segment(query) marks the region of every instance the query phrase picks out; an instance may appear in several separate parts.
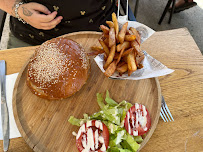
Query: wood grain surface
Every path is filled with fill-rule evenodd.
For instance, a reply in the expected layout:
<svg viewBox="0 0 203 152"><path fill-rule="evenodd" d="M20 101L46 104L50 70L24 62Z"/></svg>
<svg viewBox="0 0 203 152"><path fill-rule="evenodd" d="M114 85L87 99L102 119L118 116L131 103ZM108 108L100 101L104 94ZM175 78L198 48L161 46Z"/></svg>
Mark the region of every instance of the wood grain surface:
<svg viewBox="0 0 203 152"><path fill-rule="evenodd" d="M130 80L122 80L108 79L100 70L93 59L91 59L91 70L89 78L87 82L79 92L72 96L63 100L53 101L49 101L38 97L31 92L26 83L27 69L27 63L25 63L25 67L22 68L19 74L14 88L13 99L13 110L16 123L21 134L30 147L37 152L57 152L66 151L77 152L75 137L72 134L73 131L77 132L79 128L70 124L68 120L71 115L75 116L77 118L82 118L84 113L92 114L98 111L99 107L96 101L96 93L105 93L106 90L109 90L111 96L115 101L120 102L126 100L132 103L140 103L146 106L150 114L151 120L151 128L141 145L140 150L147 143L154 131L157 125L160 113L161 103L161 92L158 80L154 78L136 81ZM80 32L66 35L65 37L71 38L82 45L86 51L90 50L90 47L94 45L99 45L98 40L102 33L90 32Z"/></svg>
<svg viewBox="0 0 203 152"><path fill-rule="evenodd" d="M141 151L146 152L172 152L170 151L181 152L185 151L190 152L201 152L203 148L203 138L203 67L203 57L194 40L186 28L157 32L146 41L143 43L142 48L146 50L149 54L170 68L176 70L172 74L165 76L159 78L163 96L164 96L168 106L175 120L174 122L164 123L162 119L160 118L156 129L151 138ZM30 50L23 48L8 50L4 50L0 51L0 59L6 60L8 69L7 74L11 74L17 72L19 72L23 65L33 53L33 48L30 47ZM11 143L9 149L10 152L27 152L32 151L22 138L11 139ZM0 143L0 151L2 151L2 140Z"/></svg>

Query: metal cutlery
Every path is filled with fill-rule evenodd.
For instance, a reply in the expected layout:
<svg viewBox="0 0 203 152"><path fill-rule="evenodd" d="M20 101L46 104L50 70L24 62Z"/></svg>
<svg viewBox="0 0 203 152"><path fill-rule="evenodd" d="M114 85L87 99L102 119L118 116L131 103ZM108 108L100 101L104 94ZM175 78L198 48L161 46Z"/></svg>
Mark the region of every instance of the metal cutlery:
<svg viewBox="0 0 203 152"><path fill-rule="evenodd" d="M9 144L9 117L7 104L6 99L6 67L5 62L4 60L0 60L0 81L1 85L0 83L1 97L1 113L2 123L3 139L3 150L6 151L8 150Z"/></svg>
<svg viewBox="0 0 203 152"><path fill-rule="evenodd" d="M174 121L174 120L170 111L165 101L163 95L162 97L162 102L160 115L161 117L164 121L164 122L173 121Z"/></svg>

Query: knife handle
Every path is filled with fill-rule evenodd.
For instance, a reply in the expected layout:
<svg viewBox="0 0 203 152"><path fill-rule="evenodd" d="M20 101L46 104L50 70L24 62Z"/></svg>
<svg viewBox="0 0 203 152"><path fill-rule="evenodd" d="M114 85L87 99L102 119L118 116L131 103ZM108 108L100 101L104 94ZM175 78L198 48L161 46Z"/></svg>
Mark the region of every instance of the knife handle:
<svg viewBox="0 0 203 152"><path fill-rule="evenodd" d="M4 151L7 151L9 146L9 121L8 108L6 103L1 103L1 111L2 123L3 139L3 147Z"/></svg>

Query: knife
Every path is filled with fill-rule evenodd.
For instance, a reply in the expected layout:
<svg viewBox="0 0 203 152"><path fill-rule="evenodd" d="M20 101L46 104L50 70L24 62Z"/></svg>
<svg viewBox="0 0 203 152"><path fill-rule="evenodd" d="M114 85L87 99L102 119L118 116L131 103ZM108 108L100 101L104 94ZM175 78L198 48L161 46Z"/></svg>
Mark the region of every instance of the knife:
<svg viewBox="0 0 203 152"><path fill-rule="evenodd" d="M6 78L5 73L6 75L6 69L5 62L4 60L0 60L0 81L1 85L0 83L1 95L1 114L2 122L3 138L3 150L6 151L8 150L9 144L9 120L8 109L6 99Z"/></svg>

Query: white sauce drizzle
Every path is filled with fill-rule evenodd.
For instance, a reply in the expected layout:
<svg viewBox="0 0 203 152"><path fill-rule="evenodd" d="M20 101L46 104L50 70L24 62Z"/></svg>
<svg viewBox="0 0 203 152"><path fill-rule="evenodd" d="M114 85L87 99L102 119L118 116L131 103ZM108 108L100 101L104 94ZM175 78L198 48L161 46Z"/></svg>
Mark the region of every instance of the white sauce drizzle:
<svg viewBox="0 0 203 152"><path fill-rule="evenodd" d="M110 124L109 128L111 133L113 133L113 124Z"/></svg>
<svg viewBox="0 0 203 152"><path fill-rule="evenodd" d="M87 129L87 134L82 136L82 141L81 139L82 145L85 148L81 151L84 152L89 152L91 150L96 152L95 149L95 148L98 149L99 147L99 141L102 145L103 146L99 149L103 152L106 151L106 147L105 145L104 138L101 136L99 136L99 131L97 128L94 134L92 128L88 128L88 127L92 126L92 121L88 121L87 123L82 125L79 130L77 135L76 138L77 140L81 135L81 134L86 132L86 127ZM101 130L103 130L103 126L102 122L99 121L95 121L95 126Z"/></svg>
<svg viewBox="0 0 203 152"><path fill-rule="evenodd" d="M80 128L76 137L77 140L81 135L84 131L85 133L85 124L83 124Z"/></svg>
<svg viewBox="0 0 203 152"><path fill-rule="evenodd" d="M102 151L106 151L106 147L104 142L104 138L100 136L99 139L99 140L102 145L102 146L100 150Z"/></svg>
<svg viewBox="0 0 203 152"><path fill-rule="evenodd" d="M73 136L77 136L77 133L73 131L72 134Z"/></svg>
<svg viewBox="0 0 203 152"><path fill-rule="evenodd" d="M83 147L86 149L89 149L89 151L91 147L91 150L95 150L94 145L94 139L93 132L92 128L89 128L87 131L87 147Z"/></svg>
<svg viewBox="0 0 203 152"><path fill-rule="evenodd" d="M135 107L136 121L134 121L134 117L132 115L132 119L130 116L131 110L130 112L131 108L127 113L128 129L128 133L131 134L131 128L132 130L130 123L130 117L131 119L132 120L133 134L134 136L138 136L138 130L136 130L139 126L139 125L144 129L142 130L147 131L148 128L146 127L147 121L147 116L146 118L147 113L146 108L144 105L140 105L137 103L134 105ZM139 110L141 109L144 111Z"/></svg>
<svg viewBox="0 0 203 152"><path fill-rule="evenodd" d="M122 131L116 135L119 135L117 136L116 145L120 143L122 138L123 137L125 132L123 131L125 130Z"/></svg>
<svg viewBox="0 0 203 152"><path fill-rule="evenodd" d="M83 135L82 140L81 139L83 147L87 147L87 142L86 135Z"/></svg>
<svg viewBox="0 0 203 152"><path fill-rule="evenodd" d="M132 119L132 123L133 129L135 127L134 116L132 115L131 121ZM136 119L137 119L137 118L136 117Z"/></svg>
<svg viewBox="0 0 203 152"><path fill-rule="evenodd" d="M98 138L99 140L98 128L95 132L95 148L98 149L98 143L99 145Z"/></svg>
<svg viewBox="0 0 203 152"><path fill-rule="evenodd" d="M92 126L92 121L87 121L86 125L88 125L85 127L89 128L88 127Z"/></svg>
<svg viewBox="0 0 203 152"><path fill-rule="evenodd" d="M118 120L118 115L117 117L118 111L116 108L114 115L113 113L112 115L116 118L114 119Z"/></svg>
<svg viewBox="0 0 203 152"><path fill-rule="evenodd" d="M99 121L95 121L95 126L101 130L103 131L103 124Z"/></svg>
<svg viewBox="0 0 203 152"><path fill-rule="evenodd" d="M130 114L131 113L127 112L127 116L128 126L128 133L131 134L131 128L129 120L130 118Z"/></svg>
<svg viewBox="0 0 203 152"><path fill-rule="evenodd" d="M133 135L135 136L138 136L138 131L133 131Z"/></svg>

